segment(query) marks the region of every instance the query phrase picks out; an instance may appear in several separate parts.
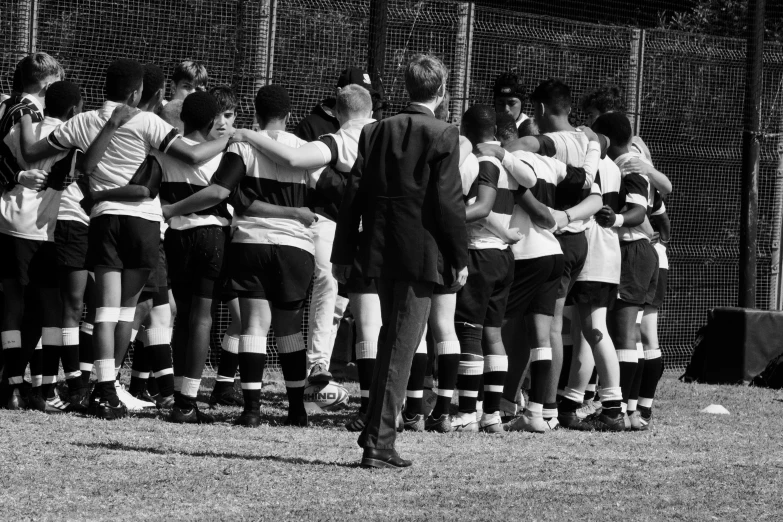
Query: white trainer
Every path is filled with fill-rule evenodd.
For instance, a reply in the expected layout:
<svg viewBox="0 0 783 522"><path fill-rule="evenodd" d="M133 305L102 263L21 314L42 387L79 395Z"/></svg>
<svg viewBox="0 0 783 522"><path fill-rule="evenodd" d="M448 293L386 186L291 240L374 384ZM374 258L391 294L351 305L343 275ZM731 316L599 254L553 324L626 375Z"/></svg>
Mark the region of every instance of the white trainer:
<svg viewBox="0 0 783 522"><path fill-rule="evenodd" d="M126 407L128 411L140 411L146 408L153 408L157 405L138 399L125 390L124 386L122 386L118 380L115 380L115 389L119 399Z"/></svg>
<svg viewBox="0 0 783 522"><path fill-rule="evenodd" d="M475 411L472 413L461 412L456 415L451 416L452 431L459 432L479 432L479 427Z"/></svg>

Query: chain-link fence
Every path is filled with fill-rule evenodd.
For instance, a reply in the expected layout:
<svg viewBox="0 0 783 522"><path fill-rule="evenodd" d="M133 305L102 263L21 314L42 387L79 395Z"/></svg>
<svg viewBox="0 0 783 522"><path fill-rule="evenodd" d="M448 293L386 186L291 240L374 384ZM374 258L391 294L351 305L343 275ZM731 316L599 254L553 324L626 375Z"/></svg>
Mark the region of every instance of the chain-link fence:
<svg viewBox="0 0 783 522"><path fill-rule="evenodd" d="M696 330L704 323L708 307L736 305L739 243L740 167L745 41L653 29L600 25L489 7L483 2L389 0L385 68L381 76L391 115L406 102L402 72L405 62L413 53L428 52L440 56L451 71L452 114L455 119L473 102L491 102L491 88L495 75L514 68L532 87L543 78L558 77L570 84L576 99L589 90L609 83L623 88L630 117L651 150L656 166L670 177L675 188L667 203L672 222L669 291L660 315L661 344L668 368L682 368L687 362ZM185 58L202 61L207 66L212 84L231 84L241 98L239 125L248 127L252 121L252 99L256 88L269 82L285 85L293 100L292 126L333 93L338 74L347 65L367 67L369 0L233 0L156 2L151 0L0 0L0 92L10 92L14 63L32 49L51 53L61 61L70 79L84 87L87 110L97 107L102 99L103 71L112 58L126 56L158 64L168 71ZM783 48L769 43L764 53L763 128L770 136L763 142L759 186L757 307L778 307L781 182L778 166L783 97ZM222 310L216 326L215 340L226 326L227 315ZM574 106L574 123L584 118ZM581 7L579 19L590 19Z"/></svg>

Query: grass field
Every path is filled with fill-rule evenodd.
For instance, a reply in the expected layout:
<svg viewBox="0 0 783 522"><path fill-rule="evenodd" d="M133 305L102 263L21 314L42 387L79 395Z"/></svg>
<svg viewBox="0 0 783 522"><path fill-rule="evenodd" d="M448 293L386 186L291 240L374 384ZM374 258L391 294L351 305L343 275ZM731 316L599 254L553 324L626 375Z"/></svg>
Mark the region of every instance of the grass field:
<svg viewBox="0 0 783 522"><path fill-rule="evenodd" d="M311 417L312 427L296 429L279 426L284 412L284 389L278 382L263 388L268 422L257 429L239 429L228 424L239 410L226 408L218 411L220 423L209 426L172 425L154 414L135 415L119 422L107 422L76 416L0 410L0 520L46 519L53 520L402 520L783 520L783 393L766 389L681 384L669 373L660 384L654 428L648 433L603 434L557 431L542 435L516 433L493 437L480 434L402 434L397 443L403 457L414 459L413 467L403 470L367 470L356 467L360 452L354 436L341 427L353 410ZM712 403L725 405L731 415L700 414L699 410Z"/></svg>

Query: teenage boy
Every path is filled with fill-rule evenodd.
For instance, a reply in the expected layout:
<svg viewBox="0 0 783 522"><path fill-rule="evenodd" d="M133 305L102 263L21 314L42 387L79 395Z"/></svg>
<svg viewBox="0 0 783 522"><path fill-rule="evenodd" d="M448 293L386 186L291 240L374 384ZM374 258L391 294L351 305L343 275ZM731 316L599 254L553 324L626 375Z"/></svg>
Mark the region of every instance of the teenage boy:
<svg viewBox="0 0 783 522"><path fill-rule="evenodd" d="M40 190L19 184L3 192L0 201L0 247L3 252L1 269L5 312L2 327L2 340L6 358L5 375L12 390L11 407L20 406L20 387L28 360L22 350L22 321L25 310L25 293L36 292L40 303L42 331L42 373L40 377L33 371L33 390L30 407L51 412L62 412L68 410L68 403L62 401L54 394L61 355L65 372L72 389L81 389L72 380L79 377L78 342L76 349L63 353L63 333L54 239L55 226L61 197L66 177L73 176L76 160L76 151L64 152L30 164L25 161L22 153L20 124L16 124L3 141L19 165L39 169L47 173L46 189ZM36 139L44 139L60 125L81 111L82 99L78 86L69 82L56 82L49 85L45 98L47 103L46 116L42 122L33 124L32 133Z"/></svg>
<svg viewBox="0 0 783 522"><path fill-rule="evenodd" d="M92 208L89 235L89 261L95 268L98 299L94 333L96 356L95 364L98 381L89 411L103 419L123 418L127 409L119 402L115 388L115 346L120 347L117 354L123 354L129 343L137 300L150 272L157 264L161 217L159 200L148 198L126 201L101 201ZM118 130L106 147L105 153L92 158L87 154L84 167L90 178L91 191L98 192L127 186L151 149L159 149L192 164L207 160L221 151L227 143L226 139L192 146L178 140L178 131L150 112L139 112ZM137 61L119 58L110 64L106 73L106 100L100 109L81 114L71 119L33 147L35 155L46 156L75 147L87 148L104 128L117 105L125 104L133 108L139 103L143 89L144 68Z"/></svg>
<svg viewBox="0 0 783 522"><path fill-rule="evenodd" d="M411 102L400 114L364 128L359 141L359 152L339 215L332 258L338 281L345 283L356 254L364 277L376 279L381 305L383 324L378 351L366 425L359 438L359 445L364 448L361 464L368 467L394 468L410 466L412 462L400 458L394 447L397 417L401 409L413 357L423 335L435 285L465 284L468 258L465 210L459 173L459 134L456 128L435 118L434 113L446 93L447 70L437 58L417 54L407 65L405 75L406 86ZM364 232L359 236L360 219Z"/></svg>
<svg viewBox="0 0 783 522"><path fill-rule="evenodd" d="M523 111L525 101L527 100L527 90L517 74L513 72L507 72L499 75L496 79L493 86L493 96L494 106L496 113L506 113L512 116L519 131L521 124L529 118ZM525 135L520 131L519 137Z"/></svg>
<svg viewBox="0 0 783 522"><path fill-rule="evenodd" d="M177 65L173 72L169 83L171 96L170 102L178 100L182 101L190 94L196 91L205 91L209 80L205 66L198 61L186 60Z"/></svg>

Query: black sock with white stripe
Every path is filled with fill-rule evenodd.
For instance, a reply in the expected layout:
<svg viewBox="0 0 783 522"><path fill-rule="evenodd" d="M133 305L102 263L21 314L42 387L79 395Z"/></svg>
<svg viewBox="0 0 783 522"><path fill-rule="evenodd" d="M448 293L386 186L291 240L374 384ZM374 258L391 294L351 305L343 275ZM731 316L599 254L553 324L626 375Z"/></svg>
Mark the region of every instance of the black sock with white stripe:
<svg viewBox="0 0 783 522"><path fill-rule="evenodd" d="M267 336L241 335L239 339L238 354L238 362L245 412L260 413L261 388L264 370L267 357Z"/></svg>
<svg viewBox="0 0 783 522"><path fill-rule="evenodd" d="M304 404L304 390L307 374L307 357L306 346L301 331L291 335L276 338L281 367L284 377L289 404L289 415L300 415L305 413Z"/></svg>
<svg viewBox="0 0 783 522"><path fill-rule="evenodd" d="M360 413L366 413L369 402L369 392L372 381L375 364L378 342L360 342L355 344L356 358L361 398L360 401Z"/></svg>
<svg viewBox="0 0 783 522"><path fill-rule="evenodd" d="M167 327L159 328L147 328L146 333L148 345L148 354L150 358L150 367L157 382L159 393L162 397L174 396L174 379L172 363L171 340L171 329Z"/></svg>

